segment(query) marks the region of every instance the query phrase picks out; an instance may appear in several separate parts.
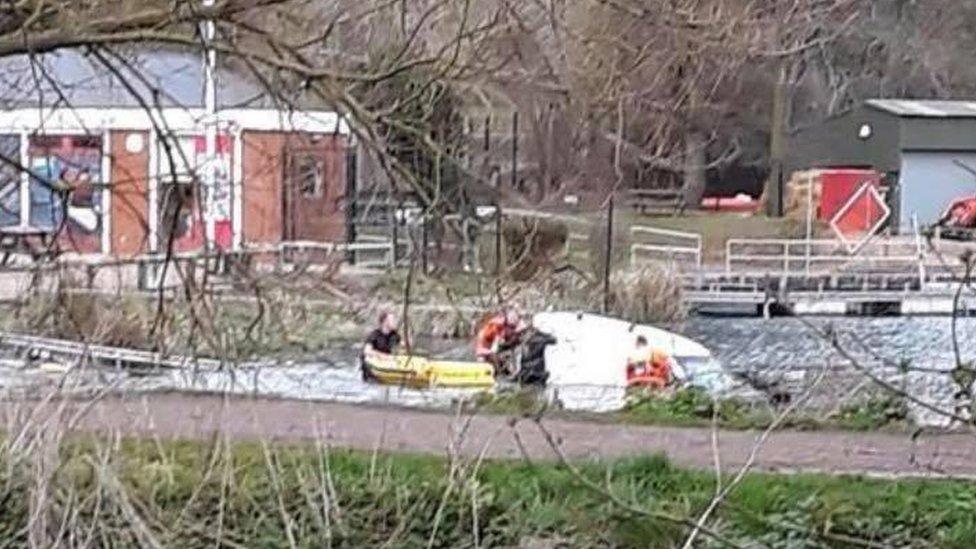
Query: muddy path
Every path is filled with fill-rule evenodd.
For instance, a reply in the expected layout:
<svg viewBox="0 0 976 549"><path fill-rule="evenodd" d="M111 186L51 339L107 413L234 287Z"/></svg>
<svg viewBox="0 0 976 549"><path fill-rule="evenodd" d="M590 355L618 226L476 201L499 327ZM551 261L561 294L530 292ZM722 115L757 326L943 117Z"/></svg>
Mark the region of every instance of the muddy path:
<svg viewBox="0 0 976 549"><path fill-rule="evenodd" d="M81 432L115 432L128 436L151 436L166 439L209 439L218 433L234 440L270 440L288 442L322 440L334 447L445 455L452 445L465 455L507 459L550 460L558 458L539 426L531 419L514 419L501 416L479 416L468 419L449 414L394 407L172 393L156 393L107 397L93 403L74 400L51 402L19 400L0 403L0 427L10 430L30 418L31 425L57 428L70 419ZM775 432L765 441L755 461L755 470L773 472L822 472L884 476L923 476L976 478L976 434L923 434L914 438L901 433L813 432ZM713 437L710 429L622 425L546 418L543 423L566 456L573 459L607 459L659 453L666 454L678 467L711 468L714 462ZM745 463L754 446L757 432L719 431L717 442L722 468L735 471Z"/></svg>

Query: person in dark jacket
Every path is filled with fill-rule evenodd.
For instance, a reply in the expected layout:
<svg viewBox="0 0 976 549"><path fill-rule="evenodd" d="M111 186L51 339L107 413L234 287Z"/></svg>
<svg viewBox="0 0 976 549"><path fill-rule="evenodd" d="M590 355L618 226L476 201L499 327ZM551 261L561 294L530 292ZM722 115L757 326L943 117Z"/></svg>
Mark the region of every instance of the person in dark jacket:
<svg viewBox="0 0 976 549"><path fill-rule="evenodd" d="M401 338L397 330L398 325L396 315L389 311L385 311L380 314L377 327L367 336L364 347L364 352L376 352L386 354L392 354L396 347L400 344Z"/></svg>
<svg viewBox="0 0 976 549"><path fill-rule="evenodd" d="M549 375L545 362L545 349L550 345L554 344L558 341L552 335L535 328L529 328L522 334L522 351L520 368L513 380L523 385L546 385Z"/></svg>
<svg viewBox="0 0 976 549"><path fill-rule="evenodd" d="M368 354L375 353L379 353L387 355L393 354L394 350L400 345L401 338L397 330L398 325L396 315L389 311L384 311L379 315L377 327L369 333L365 341L360 361L363 379L369 381L372 377L365 359Z"/></svg>

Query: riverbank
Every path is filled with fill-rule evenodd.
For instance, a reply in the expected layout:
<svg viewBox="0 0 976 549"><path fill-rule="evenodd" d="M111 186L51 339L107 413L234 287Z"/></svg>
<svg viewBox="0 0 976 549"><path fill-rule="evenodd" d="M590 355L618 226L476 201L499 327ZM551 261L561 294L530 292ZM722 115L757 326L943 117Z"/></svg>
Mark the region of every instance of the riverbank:
<svg viewBox="0 0 976 549"><path fill-rule="evenodd" d="M484 274L433 272L425 276L412 269L369 271L336 265L331 268L293 265L291 270L273 270L267 265L244 268L203 280L189 278L160 292L86 282L79 273L53 271L37 274L37 281L17 272L22 280L7 285L17 290L0 302L0 330L171 354L185 354L231 362L268 359L300 359L312 356L335 343L363 339L382 310L401 314L401 330L418 339L470 339L484 318L502 306L515 306L529 313L545 310L595 311L603 307L602 284L591 275L576 269L557 271L535 269L524 278L498 280ZM684 318L679 279L674 271L647 265L638 269L622 268L614 271L609 314L639 323L673 322Z"/></svg>
<svg viewBox="0 0 976 549"><path fill-rule="evenodd" d="M799 406L796 410L784 415L784 405L775 406L764 400L750 400L734 397L714 398L702 389L686 387L662 392L637 393L630 396L621 410L608 412L567 411L552 408L533 390L513 391L502 393L483 393L474 397L469 408L481 414L505 414L523 416L532 416L544 409L548 415L573 420L608 423L681 427L709 427L713 424L724 430L754 430L767 428L775 422L781 428L802 431L818 431L823 430L908 432L915 427L909 417L909 407L905 398L879 390L862 398L843 403L830 409Z"/></svg>
<svg viewBox="0 0 976 549"><path fill-rule="evenodd" d="M572 460L572 467L556 464L533 429L518 429L527 457L497 451L503 446L513 449L512 436L498 433L491 445L489 433L506 428L506 422L480 418L468 425L449 416L403 411L272 402L158 396L129 402L106 400L89 409L79 426L83 434L97 427L103 437L76 433L60 439L50 431L56 424L43 423L37 434L38 447L5 444L0 457L7 497L0 499L0 536L10 544L26 544L28 536L54 544L86 541L94 545L176 547L213 546L295 546L574 547L578 546L669 547L680 545L715 493L715 473L695 470L686 455L671 453L671 462L660 455L663 448L680 448L688 431L615 430L615 441L561 421L548 425ZM823 546L900 546L931 544L946 547L968 547L976 537L974 485L967 481L869 479L853 476L748 474L715 511L699 538L702 545ZM823 453L841 461L889 459L888 447L842 457L849 444L820 438ZM769 439L769 451L804 451L787 432ZM693 431L700 468L709 468L708 432ZM740 461L722 444L723 465L734 471ZM606 461L576 461L591 456L584 448L606 452ZM769 469L769 455L765 451L758 468ZM627 446L635 453L608 455ZM452 425L467 435L452 438ZM874 434L857 439L883 440ZM138 438L116 439L109 433Z"/></svg>
<svg viewBox="0 0 976 549"><path fill-rule="evenodd" d="M503 459L554 460L557 455L534 419L495 415L470 416L396 407L169 393L109 396L99 400L9 401L0 403L0 416L7 430L17 427L17 418L29 417L52 424L59 418L74 418L80 432L118 433L123 436L149 436L161 439L211 440L216 435L239 441L274 440L285 442L322 441L331 445L356 449L438 454L453 446L458 454ZM778 431L771 434L753 462L758 471L824 472L884 476L933 476L976 477L976 446L970 433L920 433L913 437L899 433L823 431L812 432ZM712 429L610 424L555 417L542 423L561 444L560 451L569 458L609 460L662 453L682 467L709 469L714 466L713 448L720 450L722 467L731 471L745 464L754 447L757 431L721 431L714 441ZM456 435L463 427L464 437Z"/></svg>
<svg viewBox="0 0 976 549"><path fill-rule="evenodd" d="M69 284L55 292L37 292L19 300L0 303L0 331L100 345L234 362L262 361L266 362L309 361L321 356L336 346L361 341L373 326L379 311L391 310L403 315L402 292L388 279L381 277L353 290L345 298L318 288L295 287L270 283L258 290L188 296L145 292L103 293L74 287ZM462 338L467 341L490 306L475 307L470 295L462 294L457 304L445 299L431 300L433 282L415 283L424 297L414 297L402 329L407 330L418 340L426 342ZM467 284L466 280L454 280L457 285Z"/></svg>

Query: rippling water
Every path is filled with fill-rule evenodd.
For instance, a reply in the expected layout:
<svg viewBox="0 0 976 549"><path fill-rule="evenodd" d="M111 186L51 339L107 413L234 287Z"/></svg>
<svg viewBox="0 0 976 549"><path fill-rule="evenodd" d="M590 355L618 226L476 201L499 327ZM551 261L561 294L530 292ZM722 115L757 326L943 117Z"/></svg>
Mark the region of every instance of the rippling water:
<svg viewBox="0 0 976 549"><path fill-rule="evenodd" d="M71 387L84 390L112 384L122 389L141 391L172 390L231 393L361 403L384 403L421 407L444 407L475 394L478 390L422 390L374 385L362 382L355 363L360 343L348 343L329 350L323 360L312 364L286 364L258 369L239 369L233 372L207 372L169 371L147 376L136 376L109 370L86 371L73 376ZM822 337L798 319L694 318L675 330L701 342L730 370L764 370L820 367L827 360L840 364L841 358ZM809 321L819 329L832 329L846 348L867 362L881 359L895 363L909 361L913 366L944 369L954 364L950 318L899 317L874 319L856 318L817 319ZM15 361L0 362L0 386L6 390L23 391L64 383L59 374L25 370ZM619 406L623 394L619 388L555 387L555 391L577 400L575 407L599 410ZM959 319L958 340L964 357L976 359L976 319ZM471 351L467 342L440 342L426 345L442 356L464 357Z"/></svg>
<svg viewBox="0 0 976 549"><path fill-rule="evenodd" d="M693 318L682 329L684 334L704 344L730 369L754 369L820 365L825 360L843 360L827 341L812 328L836 332L843 347L859 357L867 359L880 358L896 363L908 361L915 366L930 368L950 368L955 362L951 332L951 319L940 317L912 317L866 318L841 317L800 320L795 318ZM957 322L957 339L963 356L976 360L976 318L959 318Z"/></svg>
<svg viewBox="0 0 976 549"><path fill-rule="evenodd" d="M787 371L808 370L818 371L825 366L838 367L843 374L830 374L838 392L827 398L832 401L866 383L865 371L910 396L907 402L912 419L918 424L929 426L947 426L950 418L932 408L951 411L956 404L957 385L945 371L955 367L957 359L952 332L952 319L943 317L842 318L801 320L794 318L768 319L740 319L697 318L688 323L683 332L708 346L728 370L763 374L773 379ZM976 318L961 318L956 321L956 340L959 352L958 359L967 364L976 359ZM863 368L851 369L851 362L832 345L828 336Z"/></svg>

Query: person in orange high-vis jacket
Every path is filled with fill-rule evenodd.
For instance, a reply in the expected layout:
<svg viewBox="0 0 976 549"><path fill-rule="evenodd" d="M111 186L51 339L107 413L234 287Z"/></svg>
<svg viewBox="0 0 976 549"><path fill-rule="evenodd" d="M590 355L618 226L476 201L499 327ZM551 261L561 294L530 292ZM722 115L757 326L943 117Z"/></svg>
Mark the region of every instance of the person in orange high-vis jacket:
<svg viewBox="0 0 976 549"><path fill-rule="evenodd" d="M475 353L478 358L494 365L498 369L504 362L503 353L513 348L518 342L519 336L526 327L519 314L514 310L508 309L492 316L481 325L475 338Z"/></svg>
<svg viewBox="0 0 976 549"><path fill-rule="evenodd" d="M656 389L663 389L670 385L672 378L671 360L668 354L658 349L652 349L644 336L637 336L634 351L628 359L627 370L627 387L648 387Z"/></svg>

